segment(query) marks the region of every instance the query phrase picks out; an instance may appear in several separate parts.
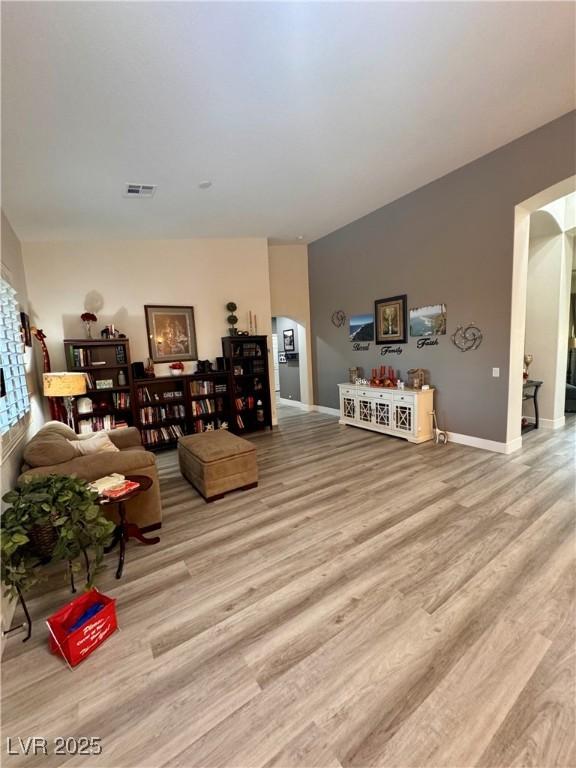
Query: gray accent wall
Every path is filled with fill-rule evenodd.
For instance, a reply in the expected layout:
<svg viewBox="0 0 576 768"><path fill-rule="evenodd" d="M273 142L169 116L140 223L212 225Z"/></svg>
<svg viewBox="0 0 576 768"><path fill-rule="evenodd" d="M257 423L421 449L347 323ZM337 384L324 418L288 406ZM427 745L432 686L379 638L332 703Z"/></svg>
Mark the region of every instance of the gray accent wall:
<svg viewBox="0 0 576 768"><path fill-rule="evenodd" d="M410 367L428 368L431 382L437 388L436 407L441 427L459 433L504 443L506 437L514 223L514 206L576 173L576 112L572 112L336 231L309 245L309 272L315 404L338 408L337 383L347 381L348 367L361 366L369 376L371 368L385 363L399 369L404 377ZM375 300L407 293L409 308L444 302L447 306L447 335L439 337L439 346L417 350L415 338L409 338L400 355L381 356L380 347L371 342L369 351L353 352L347 325L339 329L330 322L333 311L343 309L347 316L373 312ZM477 322L483 333L483 344L476 351L460 352L449 340L458 323ZM492 377L493 367L500 368L500 378Z"/></svg>
<svg viewBox="0 0 576 768"><path fill-rule="evenodd" d="M300 401L301 396L300 387L300 369L299 360L293 360L286 363L279 363L280 397L297 401ZM278 338L278 346L279 352L284 352L284 345L283 330L294 329L295 352L299 353L299 344L297 323L289 318L281 317L276 317L276 331Z"/></svg>

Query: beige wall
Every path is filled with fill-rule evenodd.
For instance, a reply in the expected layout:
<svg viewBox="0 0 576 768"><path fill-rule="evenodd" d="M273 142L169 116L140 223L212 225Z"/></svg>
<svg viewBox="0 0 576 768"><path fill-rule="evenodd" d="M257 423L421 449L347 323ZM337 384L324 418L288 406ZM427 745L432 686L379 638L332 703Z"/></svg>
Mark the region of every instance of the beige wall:
<svg viewBox="0 0 576 768"><path fill-rule="evenodd" d="M26 348L26 364L28 384L31 398L31 412L26 418L26 429L22 432L21 439L18 443L6 449L6 439L0 452L1 474L1 496L14 485L20 469L22 447L29 438L36 432L43 422L42 404L38 389L36 369L32 348ZM21 310L29 313L29 303L20 243L3 212L1 212L1 243L2 277L8 281L17 292L17 297ZM2 624L5 628L9 625L13 611L13 605L9 605L2 596Z"/></svg>
<svg viewBox="0 0 576 768"><path fill-rule="evenodd" d="M132 360L144 360L148 357L144 304L191 305L194 309L199 359L213 359L221 354L221 337L227 334L225 303L233 300L238 306L239 328L247 330L249 309L257 315L259 333L271 335L271 314L267 240L246 237L242 239L205 239L146 241L32 242L22 244L34 322L45 330L54 370L65 368L62 342L64 338L85 336L79 315L87 308L93 309L93 301L99 302L97 330L112 322L130 338ZM157 366L157 374L166 373L167 366ZM195 371L195 363L187 363L186 371Z"/></svg>
<svg viewBox="0 0 576 768"><path fill-rule="evenodd" d="M304 332L299 333L300 391L301 401L306 404L313 404L311 346L310 301L308 275L308 249L306 245L269 245L269 256L270 286L272 316L292 319L304 327Z"/></svg>

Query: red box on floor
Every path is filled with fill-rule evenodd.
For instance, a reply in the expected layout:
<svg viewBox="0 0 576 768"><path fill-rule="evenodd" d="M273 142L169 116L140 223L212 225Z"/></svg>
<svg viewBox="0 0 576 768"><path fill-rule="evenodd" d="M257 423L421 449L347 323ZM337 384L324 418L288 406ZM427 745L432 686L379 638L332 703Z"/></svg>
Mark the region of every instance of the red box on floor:
<svg viewBox="0 0 576 768"><path fill-rule="evenodd" d="M48 618L47 623L50 634L49 643L51 652L63 655L68 664L73 667L86 658L108 637L118 628L115 605L116 601L94 589L80 595ZM76 629L71 629L81 617L98 603L102 604L101 608Z"/></svg>

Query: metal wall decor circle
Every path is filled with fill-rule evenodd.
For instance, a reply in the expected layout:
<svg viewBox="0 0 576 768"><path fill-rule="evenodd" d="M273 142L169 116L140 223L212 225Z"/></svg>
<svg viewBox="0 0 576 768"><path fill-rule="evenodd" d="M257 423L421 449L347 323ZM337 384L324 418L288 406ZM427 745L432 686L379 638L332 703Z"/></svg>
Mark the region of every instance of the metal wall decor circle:
<svg viewBox="0 0 576 768"><path fill-rule="evenodd" d="M346 321L346 313L342 310L337 310L332 313L331 321L334 326L338 328L343 327Z"/></svg>
<svg viewBox="0 0 576 768"><path fill-rule="evenodd" d="M483 339L483 335L480 329L472 322L466 326L461 325L457 326L456 330L451 337L452 342L460 351L464 352L478 349Z"/></svg>

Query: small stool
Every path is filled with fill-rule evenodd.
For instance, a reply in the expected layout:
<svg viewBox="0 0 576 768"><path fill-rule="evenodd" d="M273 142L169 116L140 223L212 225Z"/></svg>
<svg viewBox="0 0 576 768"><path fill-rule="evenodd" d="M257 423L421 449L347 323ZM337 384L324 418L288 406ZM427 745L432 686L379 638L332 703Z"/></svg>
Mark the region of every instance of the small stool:
<svg viewBox="0 0 576 768"><path fill-rule="evenodd" d="M178 452L179 464L182 474L199 492L207 502L223 498L224 494L234 490L246 490L258 486L258 472L255 447L249 442L224 430L219 430L180 437L178 441Z"/></svg>

